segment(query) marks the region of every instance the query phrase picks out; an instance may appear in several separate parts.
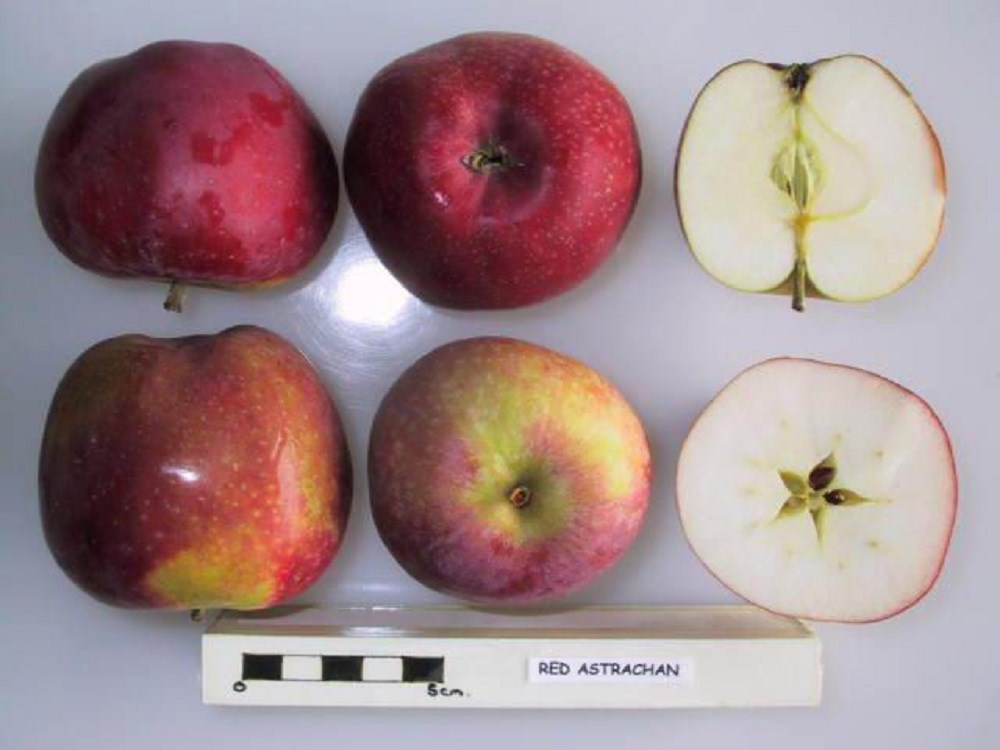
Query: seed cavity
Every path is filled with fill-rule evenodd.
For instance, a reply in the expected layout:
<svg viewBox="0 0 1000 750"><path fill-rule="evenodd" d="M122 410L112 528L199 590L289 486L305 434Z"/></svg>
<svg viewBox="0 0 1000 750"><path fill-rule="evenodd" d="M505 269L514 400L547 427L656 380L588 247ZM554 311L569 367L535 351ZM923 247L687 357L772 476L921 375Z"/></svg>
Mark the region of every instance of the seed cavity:
<svg viewBox="0 0 1000 750"><path fill-rule="evenodd" d="M774 159L771 172L771 180L778 189L792 198L800 214L808 213L822 184L822 175L818 155L815 148L801 134L797 134L780 148Z"/></svg>
<svg viewBox="0 0 1000 750"><path fill-rule="evenodd" d="M796 472L788 470L779 470L778 475L783 485L790 495L782 505L772 522L776 522L797 516L808 510L815 531L818 545L822 546L826 532L831 508L850 507L881 501L868 498L847 488L830 486L835 484L837 477L837 462L835 454L831 453L811 468L805 477Z"/></svg>
<svg viewBox="0 0 1000 750"><path fill-rule="evenodd" d="M797 474L790 471L779 471L779 475L786 489L794 495L803 495L807 489L807 483Z"/></svg>

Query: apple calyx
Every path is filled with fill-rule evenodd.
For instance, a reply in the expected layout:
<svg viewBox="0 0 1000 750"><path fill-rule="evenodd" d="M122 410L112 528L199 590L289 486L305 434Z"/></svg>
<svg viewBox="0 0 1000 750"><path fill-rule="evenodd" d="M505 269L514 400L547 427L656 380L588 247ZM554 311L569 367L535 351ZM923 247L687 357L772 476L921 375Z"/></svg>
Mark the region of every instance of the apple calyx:
<svg viewBox="0 0 1000 750"><path fill-rule="evenodd" d="M461 160L466 167L475 172L483 174L489 174L495 172L503 172L513 167L524 166L515 160L504 147L491 141L467 154Z"/></svg>
<svg viewBox="0 0 1000 750"><path fill-rule="evenodd" d="M778 65L773 66L784 73L786 84L792 95L792 101L797 103L800 99L806 85L808 83L811 71L811 65L807 63L794 63L787 66Z"/></svg>
<svg viewBox="0 0 1000 750"><path fill-rule="evenodd" d="M183 312L183 303L186 292L186 287L175 279L170 279L169 286L167 295L162 307L168 311L178 313Z"/></svg>
<svg viewBox="0 0 1000 750"><path fill-rule="evenodd" d="M518 485L509 493L508 498L513 507L517 509L523 509L531 503L533 494L529 488L523 485Z"/></svg>
<svg viewBox="0 0 1000 750"><path fill-rule="evenodd" d="M794 64L785 68L785 84L789 88L793 110L793 131L791 136L779 149L773 160L771 179L774 185L793 200L798 212L792 221L795 241L795 263L792 276L792 308L799 312L804 311L807 275L804 235L811 218L811 208L822 185L822 167L817 150L804 135L801 120L802 94L809 79L810 69L809 64Z"/></svg>
<svg viewBox="0 0 1000 750"><path fill-rule="evenodd" d="M796 516L808 509L814 525L818 544L822 545L828 511L829 507L851 507L876 501L845 488L830 488L837 476L837 465L835 455L831 453L811 469L806 478L795 472L784 470L778 472L782 482L791 495L783 505L773 520L777 521Z"/></svg>

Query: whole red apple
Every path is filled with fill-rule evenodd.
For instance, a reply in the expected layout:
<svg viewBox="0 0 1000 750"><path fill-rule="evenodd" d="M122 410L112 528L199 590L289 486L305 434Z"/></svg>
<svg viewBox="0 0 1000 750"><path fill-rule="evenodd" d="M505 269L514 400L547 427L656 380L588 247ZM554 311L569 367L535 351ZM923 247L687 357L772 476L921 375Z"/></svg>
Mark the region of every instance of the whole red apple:
<svg viewBox="0 0 1000 750"><path fill-rule="evenodd" d="M585 585L608 568L624 553L637 535L647 507L651 473L649 449L642 424L616 387L584 364L539 346L507 338L477 338L450 343L421 358L398 379L382 402L373 425L368 460L371 505L377 529L392 554L410 575L432 588L480 602L517 603L557 597Z"/></svg>
<svg viewBox="0 0 1000 750"><path fill-rule="evenodd" d="M39 473L42 518L47 542L58 564L83 589L105 603L128 607L253 609L268 606L298 594L316 580L339 549L351 503L351 463L338 415L314 368L293 346L272 332L244 325L215 335L170 339L125 335L99 343L81 355L64 376L51 406L42 443Z"/></svg>
<svg viewBox="0 0 1000 750"><path fill-rule="evenodd" d="M573 287L594 271L613 249L631 217L641 185L640 145L629 106L612 82L579 56L549 41L521 34L478 33L455 37L400 58L381 70L363 91L345 144L345 180L351 202L371 245L390 271L415 295L437 306L471 309L512 308L539 302Z"/></svg>
<svg viewBox="0 0 1000 750"><path fill-rule="evenodd" d="M41 144L36 171L36 202L42 222L53 243L74 263L101 274L232 288L248 288L276 283L295 275L317 254L332 225L338 201L337 167L331 145L311 111L290 84L263 59L238 45L169 41L148 45L131 54L94 65L79 75L65 92L52 115ZM169 310L180 306L176 293L168 303Z"/></svg>

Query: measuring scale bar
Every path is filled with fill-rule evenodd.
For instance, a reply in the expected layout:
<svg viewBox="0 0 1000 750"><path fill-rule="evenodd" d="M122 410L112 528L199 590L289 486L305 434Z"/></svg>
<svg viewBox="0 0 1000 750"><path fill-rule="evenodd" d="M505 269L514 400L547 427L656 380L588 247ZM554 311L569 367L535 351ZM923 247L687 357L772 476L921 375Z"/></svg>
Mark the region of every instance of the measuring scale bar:
<svg viewBox="0 0 1000 750"><path fill-rule="evenodd" d="M622 708L815 706L820 702L822 675L820 640L799 621L743 606L586 607L554 612L511 614L460 606L398 607L281 608L258 613L224 613L203 635L203 702L210 704L238 705L547 708Z"/></svg>

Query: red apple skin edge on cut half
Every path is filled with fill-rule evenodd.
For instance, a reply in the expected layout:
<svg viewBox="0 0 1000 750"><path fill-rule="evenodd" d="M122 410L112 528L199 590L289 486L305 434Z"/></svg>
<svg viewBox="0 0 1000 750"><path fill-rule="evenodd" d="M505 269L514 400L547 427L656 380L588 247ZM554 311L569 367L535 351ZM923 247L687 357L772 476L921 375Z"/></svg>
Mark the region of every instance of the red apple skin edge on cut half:
<svg viewBox="0 0 1000 750"><path fill-rule="evenodd" d="M652 463L643 426L622 395L611 383L582 363L543 347L518 340L486 337L453 342L422 357L399 378L382 401L373 424L368 460L371 507L377 530L392 555L411 576L428 587L467 600L494 605L525 605L554 599L585 586L616 563L635 540L647 511Z"/></svg>
<svg viewBox="0 0 1000 750"><path fill-rule="evenodd" d="M951 541L958 503L958 481L951 444L945 428L930 406L918 395L881 376L857 368L798 358L777 358L749 367L723 388L695 421L682 447L678 463L676 495L683 531L695 554L719 581L743 598L774 613L817 621L873 623L897 615L918 603L939 579Z"/></svg>
<svg viewBox="0 0 1000 750"><path fill-rule="evenodd" d="M628 103L612 82L578 55L552 42L523 34L482 32L460 36L426 47L392 62L375 76L360 97L344 146L345 187L360 223L378 257L408 290L429 304L456 309L514 309L546 300L579 284L601 265L616 246L633 213L641 186L641 161L639 139Z"/></svg>
<svg viewBox="0 0 1000 750"><path fill-rule="evenodd" d="M277 70L251 51L235 45L180 41L154 42L124 57L103 61L83 71L69 86L52 113L40 146L35 175L36 204L43 227L58 249L75 264L106 276L154 279L172 284L165 308L180 311L184 284L246 290L274 285L295 276L317 255L332 226L337 207L339 185L336 161L328 138L305 102Z"/></svg>
<svg viewBox="0 0 1000 750"><path fill-rule="evenodd" d="M270 606L301 593L323 573L341 546L351 504L351 463L339 416L319 376L305 357L284 339L259 327L239 326L214 335L164 339L129 334L104 341L86 350L66 372L52 400L38 461L41 513L46 541L57 563L76 584L100 601L120 607L175 609L256 609Z"/></svg>
<svg viewBox="0 0 1000 750"><path fill-rule="evenodd" d="M790 294L794 310L803 311L807 296L846 302L864 302L892 294L915 277L934 253L943 225L947 185L943 153L932 125L903 83L881 63L861 55L843 55L805 64L786 65L745 60L724 67L699 92L681 134L674 174L674 196L682 231L693 256L706 271L723 284L742 291Z"/></svg>

